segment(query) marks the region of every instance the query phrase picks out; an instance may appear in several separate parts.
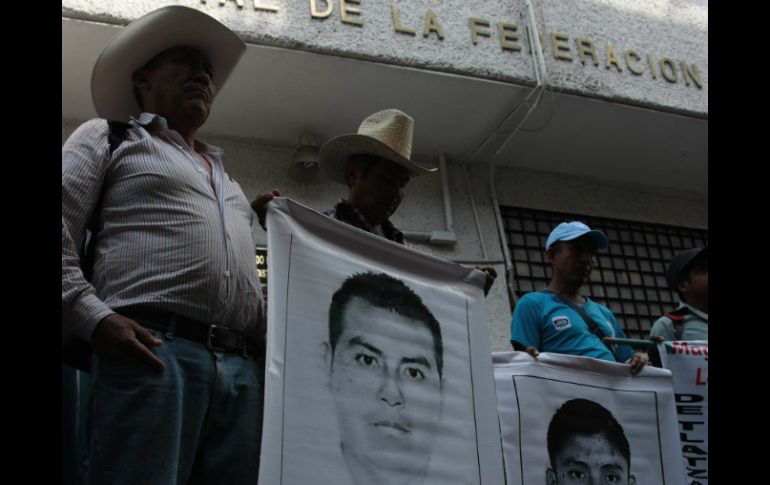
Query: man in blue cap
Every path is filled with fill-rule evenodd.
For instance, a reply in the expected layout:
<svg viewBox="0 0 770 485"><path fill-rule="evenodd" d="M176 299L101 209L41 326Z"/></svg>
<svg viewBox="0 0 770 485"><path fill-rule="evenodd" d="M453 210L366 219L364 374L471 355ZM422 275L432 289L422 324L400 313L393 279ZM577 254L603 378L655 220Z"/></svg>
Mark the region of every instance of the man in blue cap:
<svg viewBox="0 0 770 485"><path fill-rule="evenodd" d="M666 313L655 322L650 333L650 337L659 337L667 341L678 340L708 340L708 257L707 248L691 248L680 252L673 258L667 272L666 277L669 288L678 293L681 303L674 311Z"/></svg>
<svg viewBox="0 0 770 485"><path fill-rule="evenodd" d="M546 257L553 268L553 275L546 289L540 292L532 292L523 296L516 305L511 324L511 342L515 350L525 350L535 358L540 351L592 357L609 361L631 364L631 373L637 374L646 364L646 359L625 345L611 346L604 343L602 337L626 338L610 309L580 295L580 288L588 281L595 262L596 251L608 247L608 240L604 234L578 221L560 223L550 234L546 243Z"/></svg>

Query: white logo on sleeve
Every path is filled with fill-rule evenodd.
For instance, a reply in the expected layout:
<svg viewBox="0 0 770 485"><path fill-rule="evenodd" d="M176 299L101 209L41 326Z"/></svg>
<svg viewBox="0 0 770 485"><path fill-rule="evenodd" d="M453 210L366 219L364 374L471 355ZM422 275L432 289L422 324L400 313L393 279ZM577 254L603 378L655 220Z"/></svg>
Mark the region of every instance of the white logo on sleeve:
<svg viewBox="0 0 770 485"><path fill-rule="evenodd" d="M557 316L552 319L552 323L555 329L555 330L559 331L571 327L571 322L567 316Z"/></svg>

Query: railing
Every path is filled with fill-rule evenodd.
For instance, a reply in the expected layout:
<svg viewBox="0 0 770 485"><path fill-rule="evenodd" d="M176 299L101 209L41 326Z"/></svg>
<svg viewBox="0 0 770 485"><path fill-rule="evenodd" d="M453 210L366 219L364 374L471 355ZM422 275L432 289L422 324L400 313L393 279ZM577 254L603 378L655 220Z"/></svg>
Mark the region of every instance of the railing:
<svg viewBox="0 0 770 485"><path fill-rule="evenodd" d="M603 342L609 345L627 345L637 350L642 350L648 354L650 364L656 367L662 367L660 355L658 348L658 343L662 341L662 339L655 337L648 339L624 339L609 337L603 337Z"/></svg>

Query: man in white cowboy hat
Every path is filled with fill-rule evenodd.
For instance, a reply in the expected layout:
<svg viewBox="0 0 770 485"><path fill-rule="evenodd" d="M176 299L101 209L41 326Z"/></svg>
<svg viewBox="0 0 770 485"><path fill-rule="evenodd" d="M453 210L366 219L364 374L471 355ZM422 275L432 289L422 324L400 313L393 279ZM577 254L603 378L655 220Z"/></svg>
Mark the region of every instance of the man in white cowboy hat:
<svg viewBox="0 0 770 485"><path fill-rule="evenodd" d="M320 150L319 159L322 169L331 180L348 186L349 192L347 200L342 199L331 209L324 213L328 216L400 244L406 244L403 233L392 224L390 218L396 211L404 196L404 190L411 177L432 173L437 170L423 167L411 160L414 120L408 114L396 109L386 109L367 116L360 125L357 133L340 136L327 141ZM486 273L485 294L490 290L496 276L495 268L484 266L476 268Z"/></svg>
<svg viewBox="0 0 770 485"><path fill-rule="evenodd" d="M242 190L224 171L218 148L199 141L195 135L209 115L212 103L246 48L244 43L229 29L206 14L188 7L168 6L154 11L130 23L110 42L96 62L92 75L92 97L99 119L88 120L73 133L62 149L62 219L68 231L62 230L62 330L93 344L89 483L199 483L256 484L258 476L262 418L264 339L265 326L263 301L256 271L251 227L254 215ZM83 276L84 265L73 249L88 227L96 240L90 281ZM128 121L120 141L106 120Z"/></svg>

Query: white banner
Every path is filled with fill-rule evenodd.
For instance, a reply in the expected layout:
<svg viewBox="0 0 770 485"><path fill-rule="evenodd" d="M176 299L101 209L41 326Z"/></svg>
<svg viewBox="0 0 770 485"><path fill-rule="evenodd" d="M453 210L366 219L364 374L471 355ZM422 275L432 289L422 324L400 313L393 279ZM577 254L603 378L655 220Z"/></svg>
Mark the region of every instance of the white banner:
<svg viewBox="0 0 770 485"><path fill-rule="evenodd" d="M708 341L676 341L662 343L658 346L663 366L671 371L677 408L678 427L682 453L685 463L688 485L708 485Z"/></svg>
<svg viewBox="0 0 770 485"><path fill-rule="evenodd" d="M504 482L483 291L484 274L405 247L331 219L285 198L277 198L269 204L267 220L268 246L268 337L264 423L259 484L266 485L473 484L498 485Z"/></svg>
<svg viewBox="0 0 770 485"><path fill-rule="evenodd" d="M524 352L493 353L495 382L507 480L508 485L549 485L577 483L648 485L685 485L684 469L679 450L675 407L670 371L647 367L637 376L631 376L629 366L590 358L548 353L541 353L536 361Z"/></svg>

